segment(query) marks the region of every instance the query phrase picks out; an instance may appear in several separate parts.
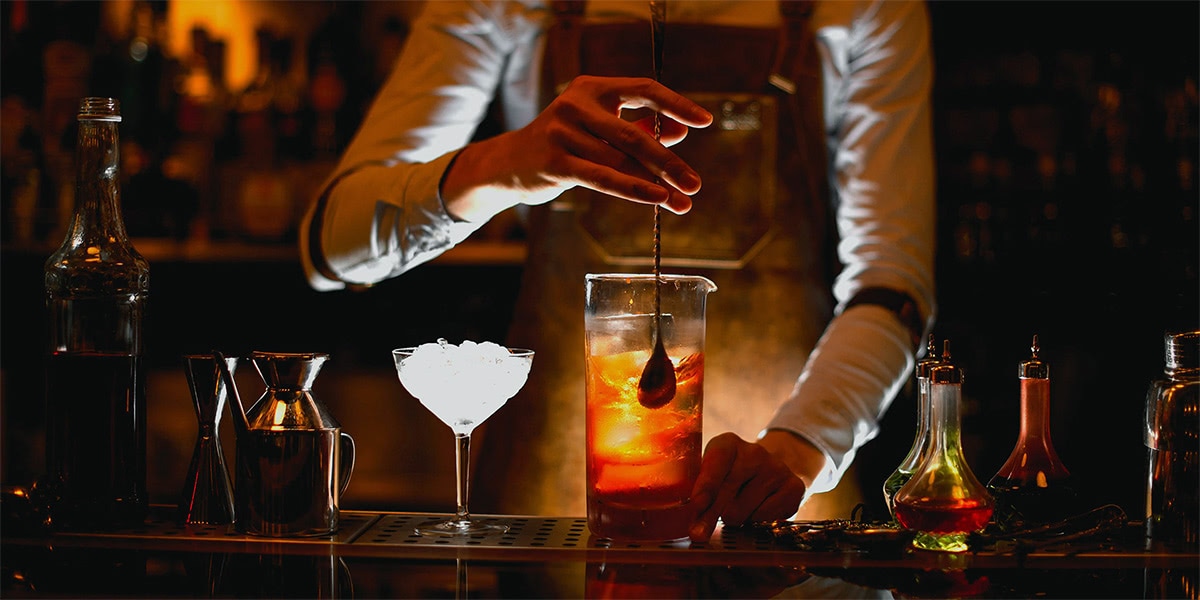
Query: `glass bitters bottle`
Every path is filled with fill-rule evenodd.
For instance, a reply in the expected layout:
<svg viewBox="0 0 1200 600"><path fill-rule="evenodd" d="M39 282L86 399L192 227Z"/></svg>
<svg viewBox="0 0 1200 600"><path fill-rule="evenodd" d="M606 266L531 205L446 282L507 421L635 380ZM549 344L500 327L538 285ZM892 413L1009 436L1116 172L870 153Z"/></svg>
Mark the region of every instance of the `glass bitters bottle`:
<svg viewBox="0 0 1200 600"><path fill-rule="evenodd" d="M143 322L149 287L149 265L128 240L120 205L119 182L119 123L121 119L118 101L108 98L83 98L78 112L77 169L75 206L64 242L45 262L44 282L49 321L49 338L46 380L47 435L47 480L38 486L45 493L52 525L59 528L84 529L142 523L147 512L145 372L143 366Z"/></svg>
<svg viewBox="0 0 1200 600"><path fill-rule="evenodd" d="M1076 513L1077 498L1069 472L1059 457L1051 440L1049 389L1050 385L1049 366L1039 358L1040 347L1038 337L1034 334L1031 346L1031 357L1019 364L1018 373L1020 384L1020 425L1018 439L1008 459L986 485L995 500L995 523L1002 528L1016 528L1061 520Z"/></svg>
<svg viewBox="0 0 1200 600"><path fill-rule="evenodd" d="M930 446L911 478L898 492L895 499L896 518L900 525L918 532L913 541L913 546L920 549L953 552L968 550L966 539L969 533L984 529L993 514L993 499L971 471L963 454L961 439L961 419L962 371L952 364L948 341L944 341L941 364L930 368Z"/></svg>
<svg viewBox="0 0 1200 600"><path fill-rule="evenodd" d="M885 480L883 487L884 498L889 514L895 520L895 495L911 477L924 453L930 447L929 428L929 373L932 367L941 363L935 344L934 335L928 337L925 357L917 361L915 372L915 379L917 387L917 428L913 444L905 457L897 467Z"/></svg>

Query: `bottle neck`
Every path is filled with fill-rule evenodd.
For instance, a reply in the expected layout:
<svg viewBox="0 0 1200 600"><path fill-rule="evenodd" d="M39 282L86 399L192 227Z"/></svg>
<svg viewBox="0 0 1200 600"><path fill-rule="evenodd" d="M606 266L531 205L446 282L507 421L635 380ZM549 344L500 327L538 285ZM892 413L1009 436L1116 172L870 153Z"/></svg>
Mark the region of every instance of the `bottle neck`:
<svg viewBox="0 0 1200 600"><path fill-rule="evenodd" d="M76 158L75 207L65 244L74 246L90 244L97 241L107 244L127 242L128 238L119 204L119 144L118 121L101 117L93 118L80 118Z"/></svg>
<svg viewBox="0 0 1200 600"><path fill-rule="evenodd" d="M1025 443L1037 443L1050 444L1051 438L1049 424L1049 380L1042 378L1021 378L1020 383L1021 413L1020 434L1021 441Z"/></svg>
<svg viewBox="0 0 1200 600"><path fill-rule="evenodd" d="M946 458L960 458L962 454L961 439L961 384L930 383L929 417L930 437L932 445L931 451Z"/></svg>
<svg viewBox="0 0 1200 600"><path fill-rule="evenodd" d="M919 377L917 380L918 398L917 405L917 436L920 440L928 438L930 427L930 389L931 383L928 377Z"/></svg>

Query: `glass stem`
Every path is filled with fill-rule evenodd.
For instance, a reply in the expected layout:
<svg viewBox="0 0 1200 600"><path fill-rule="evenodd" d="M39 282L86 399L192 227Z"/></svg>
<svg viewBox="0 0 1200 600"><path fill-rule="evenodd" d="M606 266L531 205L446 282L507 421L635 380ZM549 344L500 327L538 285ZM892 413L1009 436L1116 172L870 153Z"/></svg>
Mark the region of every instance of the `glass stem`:
<svg viewBox="0 0 1200 600"><path fill-rule="evenodd" d="M468 509L469 481L470 439L470 434L456 433L456 482L457 486L456 499L457 508L456 519L461 522L468 521L470 517Z"/></svg>

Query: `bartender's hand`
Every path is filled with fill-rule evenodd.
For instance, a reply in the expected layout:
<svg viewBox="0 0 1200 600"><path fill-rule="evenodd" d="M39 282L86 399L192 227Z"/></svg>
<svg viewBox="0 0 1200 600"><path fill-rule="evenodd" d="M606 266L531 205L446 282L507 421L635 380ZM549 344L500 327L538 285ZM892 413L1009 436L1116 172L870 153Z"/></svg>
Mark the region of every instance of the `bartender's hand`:
<svg viewBox="0 0 1200 600"><path fill-rule="evenodd" d="M539 204L548 202L572 187L581 186L634 202L659 204L679 215L690 210L691 196L701 189L700 176L668 147L684 139L690 127L707 127L712 121L712 115L700 106L651 79L578 76L555 100L526 127L466 146L455 159L441 184L443 203L452 216L467 221L483 221L516 204ZM660 113L660 141L654 140L652 117L633 123L620 118L621 109L649 108Z"/></svg>
<svg viewBox="0 0 1200 600"><path fill-rule="evenodd" d="M713 438L706 447L699 477L693 489L692 500L696 507L697 516L689 532L692 542L705 542L711 537L719 517L729 526L791 518L795 514L813 479L825 463L824 454L807 440L786 431L771 430L755 443L747 442L731 432Z"/></svg>

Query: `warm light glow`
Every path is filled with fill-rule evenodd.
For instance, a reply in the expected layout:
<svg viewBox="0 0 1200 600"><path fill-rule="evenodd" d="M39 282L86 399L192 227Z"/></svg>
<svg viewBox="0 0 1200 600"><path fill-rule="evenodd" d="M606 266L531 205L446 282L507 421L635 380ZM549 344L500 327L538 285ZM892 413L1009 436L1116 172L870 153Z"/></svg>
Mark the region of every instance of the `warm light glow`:
<svg viewBox="0 0 1200 600"><path fill-rule="evenodd" d="M280 402L275 405L275 411L273 421L273 425L278 426L283 425L287 407L286 403Z"/></svg>
<svg viewBox="0 0 1200 600"><path fill-rule="evenodd" d="M212 39L226 42L225 72L228 89L234 92L244 89L253 77L257 61L255 30L262 25L267 25L278 35L294 40L293 76L304 80L306 60L307 41L335 10L337 2L317 2L301 0L170 0L166 13L166 25L161 42L170 56L180 59L191 52L191 28L198 25L207 29ZM384 15L395 15L407 21L418 13L423 2L411 0L397 3L372 2L366 3L363 34L368 40L379 32L378 24L384 22ZM104 27L117 39L124 39L130 35L133 0L108 0L101 11Z"/></svg>
<svg viewBox="0 0 1200 600"><path fill-rule="evenodd" d="M332 3L314 2L259 0L172 0L167 10L167 26L163 43L168 54L174 57L186 56L191 50L191 28L197 25L205 27L212 38L226 42L226 82L230 90L236 91L245 87L253 75L257 59L255 31L260 25L268 25L278 34L296 40L296 54L292 66L302 70L305 63L305 42L333 9ZM103 20L119 39L129 34L133 0L113 0L105 5Z"/></svg>

